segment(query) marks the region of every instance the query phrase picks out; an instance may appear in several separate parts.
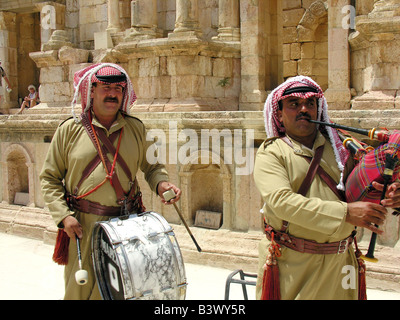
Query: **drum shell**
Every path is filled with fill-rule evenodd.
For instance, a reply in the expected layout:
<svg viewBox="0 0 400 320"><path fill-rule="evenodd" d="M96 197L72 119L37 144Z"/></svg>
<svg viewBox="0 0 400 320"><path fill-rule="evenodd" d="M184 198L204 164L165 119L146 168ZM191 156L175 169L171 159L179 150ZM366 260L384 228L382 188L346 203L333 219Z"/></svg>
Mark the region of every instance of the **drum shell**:
<svg viewBox="0 0 400 320"><path fill-rule="evenodd" d="M94 268L100 292L104 300L131 300L135 299L158 300L175 300L184 299L186 294L186 278L183 260L179 246L172 228L162 216L154 212L146 212L139 215L135 214L96 223L92 238L92 248Z"/></svg>

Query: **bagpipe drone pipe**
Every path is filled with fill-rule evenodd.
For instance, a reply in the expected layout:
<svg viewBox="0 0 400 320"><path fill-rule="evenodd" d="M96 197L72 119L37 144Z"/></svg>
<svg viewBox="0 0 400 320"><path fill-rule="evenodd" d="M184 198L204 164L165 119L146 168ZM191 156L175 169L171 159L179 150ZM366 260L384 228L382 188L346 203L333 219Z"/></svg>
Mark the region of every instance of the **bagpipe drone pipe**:
<svg viewBox="0 0 400 320"><path fill-rule="evenodd" d="M353 154L356 164L354 168L347 178L345 186L345 194L347 202L364 201L371 202L379 204L384 199L387 188L391 183L399 179L400 173L400 164L399 160L400 144L400 130L395 130L389 131L385 129L378 130L374 129L368 130L339 125L334 123L328 123L310 120L311 122L332 127L338 130L339 136L343 141L343 145ZM348 135L348 131L368 136L372 140L378 140L380 143L378 147L374 148L359 141ZM377 262L373 254L377 236L374 232L371 237L370 244L367 254L363 258L368 261ZM371 183L374 181L384 185L383 191L376 190ZM399 211L394 210L393 215L399 215Z"/></svg>

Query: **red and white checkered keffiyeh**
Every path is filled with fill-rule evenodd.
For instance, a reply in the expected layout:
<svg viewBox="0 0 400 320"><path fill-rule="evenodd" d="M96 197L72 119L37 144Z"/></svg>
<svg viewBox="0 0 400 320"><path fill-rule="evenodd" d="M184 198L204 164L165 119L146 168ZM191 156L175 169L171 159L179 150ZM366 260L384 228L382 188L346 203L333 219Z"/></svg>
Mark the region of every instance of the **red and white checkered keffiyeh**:
<svg viewBox="0 0 400 320"><path fill-rule="evenodd" d="M126 113L129 113L129 108L136 100L136 96L132 84L126 71L121 67L115 64L109 63L102 63L89 66L75 73L74 78L74 87L75 91L72 103L72 111L75 121L79 121L75 114L74 108L77 103L77 101L80 94L81 96L82 113L88 111L91 107L91 100L90 95L93 83L102 81L97 79L96 74L104 76L114 75L118 76L123 74L126 75L126 81L117 83L125 87L121 110Z"/></svg>
<svg viewBox="0 0 400 320"><path fill-rule="evenodd" d="M318 84L309 77L301 76L297 76L288 79L270 93L265 103L264 110L264 116L266 133L268 138L283 136L285 135L285 129L279 120L278 115L278 102L287 98L290 96L294 96L306 99L314 96L318 98L318 116L317 120L325 122L331 122L328 113L328 106L322 90ZM335 128L325 126L324 129L328 134L332 146L334 150L336 160L338 167L342 174L338 189L344 190L343 179L343 171L346 163L349 158L350 154L343 144ZM317 89L317 92L298 92L287 95L283 95L286 90L290 88L300 87L307 86Z"/></svg>

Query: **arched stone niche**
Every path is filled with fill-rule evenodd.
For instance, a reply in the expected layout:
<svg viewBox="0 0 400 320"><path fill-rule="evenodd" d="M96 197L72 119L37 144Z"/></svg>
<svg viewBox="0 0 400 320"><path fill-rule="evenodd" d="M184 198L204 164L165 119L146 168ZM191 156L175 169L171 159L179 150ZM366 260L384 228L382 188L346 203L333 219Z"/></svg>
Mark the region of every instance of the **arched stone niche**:
<svg viewBox="0 0 400 320"><path fill-rule="evenodd" d="M231 175L228 168L224 163L222 158L218 155L209 151L202 150L193 153L187 158L187 162L181 168L179 173L181 184L182 195L181 200L181 208L186 220L190 224L194 223L196 211L201 210L213 211L222 213L222 228L231 228ZM208 164L203 160L208 158Z"/></svg>
<svg viewBox="0 0 400 320"><path fill-rule="evenodd" d="M10 204L14 204L15 196L17 192L30 194L27 206L35 206L34 169L34 163L28 151L20 144L10 144L2 154L1 161L4 185L3 186L3 202Z"/></svg>

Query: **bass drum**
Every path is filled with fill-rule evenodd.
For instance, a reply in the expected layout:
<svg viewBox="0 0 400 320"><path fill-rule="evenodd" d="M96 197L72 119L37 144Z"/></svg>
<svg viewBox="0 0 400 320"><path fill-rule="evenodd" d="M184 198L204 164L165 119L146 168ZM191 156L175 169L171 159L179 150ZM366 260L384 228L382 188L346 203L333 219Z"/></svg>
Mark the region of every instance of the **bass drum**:
<svg viewBox="0 0 400 320"><path fill-rule="evenodd" d="M104 300L181 300L185 299L187 286L185 270L181 252L172 228L162 216L154 212L146 212L139 214L134 214L111 219L109 221L97 222L94 228L92 239L92 249L94 268L100 292Z"/></svg>

